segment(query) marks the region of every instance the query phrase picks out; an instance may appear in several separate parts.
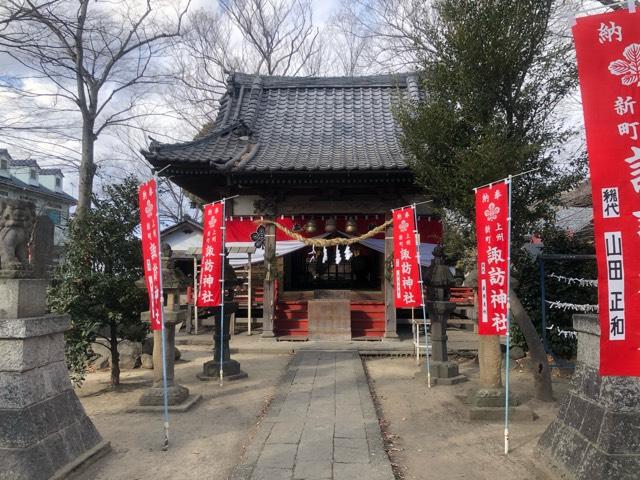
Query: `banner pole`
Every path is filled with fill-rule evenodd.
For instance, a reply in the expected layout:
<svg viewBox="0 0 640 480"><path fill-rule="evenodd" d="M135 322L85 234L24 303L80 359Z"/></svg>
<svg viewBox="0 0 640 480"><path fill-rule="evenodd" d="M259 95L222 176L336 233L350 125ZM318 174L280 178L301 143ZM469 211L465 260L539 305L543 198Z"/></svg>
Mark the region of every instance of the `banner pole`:
<svg viewBox="0 0 640 480"><path fill-rule="evenodd" d="M418 223L416 206L415 202L412 206L414 215L414 234L416 242L416 252L419 274L420 272L420 279L421 299L423 318L423 323L425 331L425 360L427 372L427 382L428 388L431 388L431 374L429 354L429 338L426 317L427 319L423 278L420 260L420 242L418 230Z"/></svg>
<svg viewBox="0 0 640 480"><path fill-rule="evenodd" d="M510 289L511 285L510 278L511 273L510 269L511 265L511 227L512 221L511 217L512 203L512 176L507 177L508 189L508 216L507 221L508 225L507 234L507 326L506 337L505 374L505 414L504 437L504 452L506 456L509 452L509 394L510 372L510 318L511 314L510 301Z"/></svg>
<svg viewBox="0 0 640 480"><path fill-rule="evenodd" d="M220 313L221 319L220 324L221 328L220 337L220 354L219 377L220 387L223 387L223 369L224 353L223 355L224 347L224 325L225 283L224 279L225 275L225 265L226 255L225 248L226 226L226 200L224 197L221 202L222 204L222 218L223 216L222 235L221 268L221 304Z"/></svg>
<svg viewBox="0 0 640 480"><path fill-rule="evenodd" d="M166 337L164 317L164 303L163 292L162 271L160 271L159 280L159 284L160 294L162 297L159 315L160 315L161 331L162 357L162 369L163 391L164 428L164 440L162 450L164 451L168 450L169 444L169 423L168 400L167 371L166 346ZM160 240L160 230L158 196L157 188L155 194L157 221L157 236L159 242ZM154 173L154 179L157 187L158 181L157 173Z"/></svg>

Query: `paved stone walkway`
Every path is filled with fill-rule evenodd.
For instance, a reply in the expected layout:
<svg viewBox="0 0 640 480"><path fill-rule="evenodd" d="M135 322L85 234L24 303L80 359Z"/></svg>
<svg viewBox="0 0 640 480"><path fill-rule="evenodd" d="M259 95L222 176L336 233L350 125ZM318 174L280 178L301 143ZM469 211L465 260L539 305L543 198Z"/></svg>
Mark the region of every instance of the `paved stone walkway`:
<svg viewBox="0 0 640 480"><path fill-rule="evenodd" d="M297 353L290 364L287 373L278 388L278 393L256 435L248 446L242 463L236 466L231 476L232 480L392 480L394 476L384 448L373 403L362 364L357 352L329 352L310 351Z"/></svg>

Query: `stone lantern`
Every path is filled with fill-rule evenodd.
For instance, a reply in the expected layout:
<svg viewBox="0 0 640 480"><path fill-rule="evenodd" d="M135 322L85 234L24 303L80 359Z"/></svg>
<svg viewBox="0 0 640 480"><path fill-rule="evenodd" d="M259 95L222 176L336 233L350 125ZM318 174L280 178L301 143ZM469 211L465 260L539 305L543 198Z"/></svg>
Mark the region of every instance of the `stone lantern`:
<svg viewBox="0 0 640 480"><path fill-rule="evenodd" d="M174 382L175 342L175 329L176 325L186 321L190 312L179 307L179 296L189 284L188 280L184 274L175 268L171 247L167 244L162 244L161 270L164 302L163 316L165 328L166 354L166 372L168 396L168 403L172 410L186 410L195 404L202 397L198 395L189 397L189 390L185 387ZM139 405L143 407L160 407L164 403L162 352L162 330L153 330L153 386L145 391L139 399ZM141 319L146 322L150 322L150 312L146 311L141 313ZM144 279L137 284L144 289Z"/></svg>
<svg viewBox="0 0 640 480"><path fill-rule="evenodd" d="M444 262L444 252L442 246L438 246L433 250L434 259L431 265L426 269L425 281L427 292L427 300L426 304L431 322L431 338L432 346L431 357L432 379L437 383L449 385L460 383L467 380L466 376L459 374L458 364L449 360L447 350L447 322L450 314L455 308L455 304L449 301L450 295L450 288L455 284L455 280L449 268Z"/></svg>
<svg viewBox="0 0 640 480"><path fill-rule="evenodd" d="M220 378L220 355L222 347L222 368L223 378L229 380L236 380L248 377L248 374L241 370L239 362L230 358L230 352L229 348L231 315L237 311L238 303L234 301L234 288L242 281L238 279L232 266L230 265L227 254L225 254L224 275L224 310L219 306L212 308L215 317L214 346L213 359L208 361L203 364L203 372L197 375L200 380L215 380ZM224 316L224 322L222 322L222 316Z"/></svg>

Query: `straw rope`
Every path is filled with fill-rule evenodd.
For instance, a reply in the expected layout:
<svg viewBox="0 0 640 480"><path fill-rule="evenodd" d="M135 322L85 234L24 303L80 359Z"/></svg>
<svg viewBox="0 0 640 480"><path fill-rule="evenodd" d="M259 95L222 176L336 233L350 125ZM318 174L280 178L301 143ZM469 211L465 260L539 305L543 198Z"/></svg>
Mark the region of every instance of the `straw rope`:
<svg viewBox="0 0 640 480"><path fill-rule="evenodd" d="M302 242L307 246L322 247L327 247L341 245L350 245L373 237L384 232L387 227L393 223L393 220L391 219L358 237L346 238L323 239L317 238L307 238L274 221L262 219L264 220L257 220L256 223L261 224L268 224L275 225L275 227L290 237Z"/></svg>

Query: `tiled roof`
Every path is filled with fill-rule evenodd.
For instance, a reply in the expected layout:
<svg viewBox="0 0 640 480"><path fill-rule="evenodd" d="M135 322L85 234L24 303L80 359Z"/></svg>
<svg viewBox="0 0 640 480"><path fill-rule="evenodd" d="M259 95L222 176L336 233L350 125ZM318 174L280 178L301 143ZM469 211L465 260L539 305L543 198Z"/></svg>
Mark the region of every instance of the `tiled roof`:
<svg viewBox="0 0 640 480"><path fill-rule="evenodd" d="M152 164L206 166L227 172L279 171L380 170L405 170L407 166L399 141L399 127L394 119L393 108L400 98L416 98L420 95L417 78L414 74L383 75L362 77L271 77L236 73L230 79L228 92L221 101L219 113L210 133L195 141L178 144L163 144L153 141L145 155Z"/></svg>

